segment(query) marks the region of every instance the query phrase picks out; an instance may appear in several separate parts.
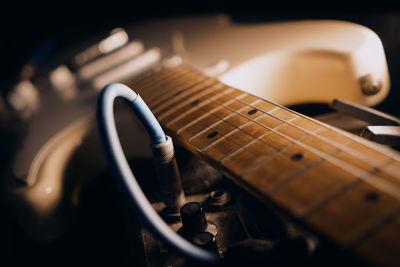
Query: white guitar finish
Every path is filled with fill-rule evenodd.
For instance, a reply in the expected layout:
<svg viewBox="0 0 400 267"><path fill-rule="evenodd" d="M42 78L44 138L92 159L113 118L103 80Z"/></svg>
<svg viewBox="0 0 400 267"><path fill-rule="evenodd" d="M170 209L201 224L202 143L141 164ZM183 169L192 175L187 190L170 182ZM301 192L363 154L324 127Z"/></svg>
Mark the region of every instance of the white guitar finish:
<svg viewBox="0 0 400 267"><path fill-rule="evenodd" d="M265 98L282 105L289 105L314 102L329 103L335 98L345 98L351 101L370 106L380 103L387 96L390 86L389 75L385 56L381 41L375 33L366 27L348 22L324 20L284 22L260 24L234 24L225 16L217 16L186 19L178 19L174 21L163 21L141 26L136 29L136 37L148 29L160 29L165 33L171 33L174 51L183 57L185 63L191 65L197 69L209 70L215 64L222 60L228 63L228 67L222 74L218 74L218 78L224 83ZM382 85L380 92L372 96L367 96L362 93L360 86L360 78L366 75L371 75L375 81L379 81ZM153 36L158 36L158 30Z"/></svg>
<svg viewBox="0 0 400 267"><path fill-rule="evenodd" d="M226 16L212 16L208 17L180 18L139 25L128 29L128 34L136 40L141 40L148 51L155 51L164 57L178 55L184 63L215 77L227 84L283 105L313 102L327 103L338 97L366 105L375 105L382 101L388 93L390 85L387 65L382 45L378 36L370 30L362 26L350 23L337 21L310 21L238 25L233 24ZM91 80L84 97L77 94L76 98L66 100L61 97L52 105L53 99L57 97L54 90L42 94L43 107L50 106L53 110L43 110L30 120L31 131L24 146L20 148L13 163L14 176L7 177L7 194L23 227L32 238L39 240L55 238L63 233L65 218L59 211L64 190L65 170L73 152L78 146L80 140L84 140L93 122L93 117L84 123L79 119L90 110L94 111L98 91L92 88L100 89L106 82L122 81L131 74L140 72L136 69L127 69L122 74L115 68L121 68L123 63L96 76ZM132 144L125 146L126 155L131 156L139 150L145 157L150 155L145 136L137 124L129 123L129 128L135 132L130 135ZM368 74L383 87L377 94L369 96L362 93L360 78ZM26 169L25 185L15 185L13 179L21 179L16 173L23 173ZM135 57L124 62L132 68L139 58ZM90 147L96 153L102 153L98 145ZM60 136L69 135L64 142L60 142ZM98 169L106 169L106 164L98 164ZM158 54L154 54L151 60L158 60ZM138 63L143 71L143 60ZM51 124L54 119L57 123Z"/></svg>

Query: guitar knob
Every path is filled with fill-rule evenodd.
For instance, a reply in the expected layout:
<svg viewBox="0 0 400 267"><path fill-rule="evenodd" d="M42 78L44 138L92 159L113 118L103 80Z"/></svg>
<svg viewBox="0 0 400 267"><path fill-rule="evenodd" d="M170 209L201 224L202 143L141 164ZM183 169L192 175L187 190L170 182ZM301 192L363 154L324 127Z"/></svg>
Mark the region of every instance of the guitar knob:
<svg viewBox="0 0 400 267"><path fill-rule="evenodd" d="M204 211L202 205L198 202L189 202L182 206L180 210L183 227L183 229L186 233L191 234L197 234L197 233L205 231L207 227L207 223Z"/></svg>
<svg viewBox="0 0 400 267"><path fill-rule="evenodd" d="M212 234L208 232L200 232L202 233L198 233L193 239L193 243L207 250L215 252L219 252L218 251L216 243L216 237Z"/></svg>

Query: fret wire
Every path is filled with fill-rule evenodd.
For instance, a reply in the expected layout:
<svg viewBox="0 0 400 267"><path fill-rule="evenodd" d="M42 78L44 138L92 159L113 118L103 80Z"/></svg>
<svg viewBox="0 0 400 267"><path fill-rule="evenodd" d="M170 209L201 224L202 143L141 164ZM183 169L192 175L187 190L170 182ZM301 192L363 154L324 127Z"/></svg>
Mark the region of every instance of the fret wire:
<svg viewBox="0 0 400 267"><path fill-rule="evenodd" d="M357 150L347 147L348 145L356 142L362 144L362 142L350 137L347 143L337 143L336 141L332 142L325 137L317 135L316 134L324 129L329 129L339 135L342 133L335 130L335 128L331 128L319 123L316 123L321 127L313 131L311 131L304 128L293 125L292 120L284 120L260 109L253 107L262 112L266 116L271 116L283 122L292 127L300 129L304 131L306 135L297 140L276 130L284 124L282 124L270 129L270 131L292 142L292 143L279 150L279 154L291 146L297 145L306 149L320 156L321 160L316 160L309 164L307 164L305 168L297 171L282 182L268 191L267 195L276 190L289 183L301 173L319 163L325 160L353 175L355 174L363 174L361 175L355 175L356 179L343 185L326 195L325 198L317 203L307 206L307 211L300 217L306 217L313 212L321 207L359 182L363 181L392 196L399 200L400 195L397 191L399 187L395 190L392 187L393 185L395 189L397 185L390 182L379 180L379 177L376 176L364 171L360 168L332 156L337 150L341 150L354 156L354 155L361 154L360 150ZM380 218L378 223L375 223L353 241L350 245L353 246L358 244L371 235L376 229L388 222L388 220L398 215L400 210L398 208L394 213L392 212ZM336 147L336 151L327 153L305 144L300 141L308 136L312 136ZM227 107L224 102L221 106L230 110L234 113L246 118L250 120L236 129L240 129L242 126L253 122L267 129L271 127L269 127L250 118L245 115L237 113L240 109L236 111ZM379 164L373 164L377 168L381 168L391 162L395 161L395 159L388 156L388 160ZM257 141L261 136L240 147L231 154L235 153L251 143ZM361 160L367 162L367 157L361 157ZM293 114L303 118L308 119L307 117L297 115L295 111ZM220 142L224 137L223 137L213 142L215 143ZM249 106L254 103L248 104L238 99L241 102ZM225 135L228 139L232 131ZM206 113L202 118L211 115ZM211 110L214 110L221 107L216 107ZM237 98L227 95L233 99ZM367 148L371 148L371 146L366 145ZM218 161L222 162L225 158ZM204 148L201 150L205 153ZM226 95L225 91L222 95ZM274 152L275 156L278 152ZM269 133L264 133L263 136ZM295 120L297 117L292 119ZM380 152L378 149L376 151ZM180 129L177 132L179 133Z"/></svg>
<svg viewBox="0 0 400 267"><path fill-rule="evenodd" d="M241 129L239 128L241 127L237 127L228 121L223 120L230 117L234 114L230 114L222 118L219 117L212 113L217 110L221 108L221 106L218 106L209 111L203 109L206 113L200 117L199 118L199 119L200 120L205 117L211 115L212 115L222 120L218 121L217 121L208 126L202 130L195 134L189 138L188 139L189 142L194 138L207 131L216 125L217 124L222 122L220 121L223 121L228 124L231 125L237 129L239 129L251 136L251 135ZM191 123L185 127L179 130L178 131L177 133L192 125L196 122L198 121L197 119L192 123ZM213 144L219 141L221 139L218 139L205 147L201 150L205 150L206 149ZM233 99L226 102L228 103L228 104L233 102L234 101Z"/></svg>
<svg viewBox="0 0 400 267"><path fill-rule="evenodd" d="M300 141L298 141L275 130L274 128L270 130L284 137L301 146L318 155L322 158L335 165L338 167L343 169L366 182L375 186L385 192L393 196L398 199L400 199L400 187L396 190L392 188L398 186L390 182L380 179L380 178L361 170L360 169L349 164L345 162L335 158L324 152L322 152L314 148L304 144Z"/></svg>
<svg viewBox="0 0 400 267"><path fill-rule="evenodd" d="M349 150L346 146L342 146L340 145L342 144L332 143L330 140L320 136L321 135L316 135L312 134L313 136L322 140L334 146L337 145L335 146L339 145L341 149L347 152L351 150L351 151L355 151L350 149ZM303 118L309 120L309 118L302 116L301 115L302 114L297 114L291 110L277 104L271 102L267 100L263 100L269 103L278 107L279 108L280 107L296 115L299 115ZM310 131L303 128L289 123L292 126L300 129L310 133ZM271 114L269 114L273 117L278 119L284 122L286 122L287 121L283 120L280 118ZM361 155L361 159L369 163L367 158L364 158L362 154ZM324 127L326 125L322 125L318 123L319 126ZM248 105L247 103L240 101L243 103ZM226 95L230 97L232 96L228 95ZM266 112L267 114L269 113L267 112ZM355 156L354 153L353 156ZM356 153L358 152L357 150Z"/></svg>
<svg viewBox="0 0 400 267"><path fill-rule="evenodd" d="M287 123L290 125L293 127L298 128L304 130L309 133L315 137L332 145L337 147L338 146L344 151L354 156L359 156L360 159L364 161L368 163L369 163L368 159L362 154L357 152L359 152L360 151L350 149L347 147L348 143L344 146L335 142L333 142L319 135L314 134L310 131L301 127L296 126L291 123ZM271 116L286 123L288 122L272 114L268 114ZM318 125L322 127L316 130L315 133L325 126L324 125L318 124ZM291 112L296 115L299 115L294 112L288 109L285 109L290 112ZM271 102L267 101L266 102L273 104L279 108L279 106ZM243 103L247 105L249 105L248 104L242 101L241 102ZM302 117L306 119L310 119L309 118L301 116ZM232 96L228 95L226 95L230 97ZM262 112L266 113L263 111L262 111Z"/></svg>
<svg viewBox="0 0 400 267"><path fill-rule="evenodd" d="M219 103L214 101L213 102L220 105L220 107L216 108L209 112L209 114L213 115L220 119L222 121L218 121L214 123L208 127L209 128L214 125L218 124L219 122L223 121L228 124L232 125L234 127L239 129L240 128L228 121L226 121L234 115L236 114L232 113L222 117L220 117L214 114L212 114L212 111L215 111L220 108L224 106ZM235 100L236 99L232 99L223 103L227 105L228 105L234 102ZM204 132L205 131L207 131L207 129L206 127L205 129L195 135L198 135ZM195 137L196 136L194 136L187 140L189 140ZM247 107L244 107L240 109L243 109ZM212 99L211 100L212 102Z"/></svg>
<svg viewBox="0 0 400 267"><path fill-rule="evenodd" d="M230 153L223 158L218 161L221 162L226 159L234 155L243 149L247 149L245 147L249 145L253 142L257 140L267 145L269 145L268 143L264 142L260 138L266 134L268 134L268 131L259 137L255 137L239 128L253 121L253 118L239 127L237 129L241 130L255 139L239 147L234 151ZM256 164L251 167L255 168L261 164L265 162L270 158L284 151L289 146L294 144L289 144L289 145L271 154L266 156L266 157ZM217 143L222 141L224 137L228 137L233 131L231 133L224 135L220 138L212 142L202 149L202 151L206 150L209 147ZM189 141L199 135L209 130L209 129L213 129L213 126L220 122L215 122L198 133L190 138L189 137ZM235 113L226 116L220 119L230 124L226 119L234 115ZM236 113L240 115L240 111L249 108L246 106L236 111ZM232 100L223 104L225 107L235 99L231 99ZM250 104L253 105L261 101L263 101L259 99ZM296 120L297 116L287 120L288 121ZM299 140L304 139L309 134L302 136ZM239 95L239 99L245 96L246 94ZM202 116L203 117L209 115L212 111ZM308 165L306 165L302 170L304 171ZM280 108L277 107L270 111ZM278 125L276 128L280 127L282 125ZM241 177L245 174L240 174ZM263 114L267 116L269 114ZM251 153L251 151L245 150L247 151ZM230 125L234 126L233 124Z"/></svg>
<svg viewBox="0 0 400 267"><path fill-rule="evenodd" d="M177 129L177 134L178 134L187 128L191 126L199 121L204 118L208 116L213 115L218 118L220 117L214 115L213 112L216 111L222 107L220 106L218 106L210 110L201 109L205 111L205 114L197 118L191 122L187 124L183 127L178 130ZM198 107L201 108L206 105L202 105ZM230 103L234 101L235 100L229 100ZM196 136L191 136L188 140L194 137ZM203 132L208 128L204 129L201 132ZM200 132L199 133L196 133L196 135L201 134ZM222 95L215 95L219 97ZM209 126L214 125L216 124L214 123ZM206 103L210 103L212 101L210 101ZM219 121L215 122L217 123L221 122Z"/></svg>
<svg viewBox="0 0 400 267"><path fill-rule="evenodd" d="M258 155L253 152L254 151L248 150L244 147L251 145L250 144L255 141L259 141L262 142L262 141L253 136L239 127L235 127L237 128L226 134L222 134L222 137L218 139L213 141L209 144L200 150L204 152L207 148L222 141L227 139L236 144L239 146L237 150L228 155L232 155L238 150L244 149L248 152L256 156ZM230 136L236 131L240 131L244 133L250 137L254 139L244 144L240 144L235 142L235 139L231 139ZM189 138L189 141L203 133L210 130L215 130L213 127L222 121L218 121L208 126L196 134ZM212 111L209 111L205 110L205 114L201 117L212 115ZM226 121L223 122L229 124L234 127L236 126ZM248 107L246 106L238 110L239 111L244 109ZM222 163L222 160L226 158L226 157L218 161ZM227 102L231 102L234 100L231 100ZM260 100L256 100L257 103ZM225 117L229 117L231 115L229 115ZM221 107L216 107L219 108Z"/></svg>
<svg viewBox="0 0 400 267"><path fill-rule="evenodd" d="M315 137L339 149L348 153L354 157L360 159L365 162L371 165L370 158L366 157L363 153L354 149L348 148L350 147L347 146L356 141L350 138L350 141L344 145L328 139L328 138L318 135L317 133L323 129L330 128L323 126L325 125L321 125L321 128L315 131L310 131L304 128L300 127L297 126L292 123L288 122L288 124L296 128L306 132L310 135ZM271 116L284 122L286 121L279 118L280 117L275 116L272 114L270 114ZM374 167L383 166L379 164L378 165L374 165ZM308 118L304 117L302 117L306 119Z"/></svg>
<svg viewBox="0 0 400 267"><path fill-rule="evenodd" d="M271 131L301 146L318 155L322 158L356 176L370 184L374 185L384 191L399 199L400 198L400 194L398 190L393 190L393 185L396 189L397 186L393 183L381 180L377 177L362 170L347 163L333 157L329 155L294 139L271 128ZM322 140L335 146L343 150L348 152L350 150L335 142L326 141L324 137L318 136L307 130L297 126L291 124L293 127L298 128L304 131L309 133L317 138ZM270 103L273 105L283 108L283 109L296 114L298 114L284 107L266 100L263 100ZM270 116L274 117L279 120L285 122L285 121L276 116L265 111L257 109ZM246 116L240 115L264 127L267 126L257 122ZM226 95L231 98L231 96L224 93L221 93ZM308 119L307 117L302 116L303 118ZM319 125L324 126L319 123ZM247 103L243 103L247 105ZM229 109L229 107L225 107ZM240 101L240 99L237 100Z"/></svg>
<svg viewBox="0 0 400 267"><path fill-rule="evenodd" d="M397 266L399 256L398 255L399 248L396 237L399 235L399 225L400 221L399 212L398 210L397 213L394 213L392 218L390 218L384 223L386 225L378 226L376 230L367 237L359 244L352 248L356 255L360 256L363 258L367 259L372 263L377 266Z"/></svg>
<svg viewBox="0 0 400 267"><path fill-rule="evenodd" d="M319 202L312 207L308 207L307 211L308 212L302 215L305 216L314 210L326 203L337 195L344 191L348 187L342 186L341 188L330 194L330 196L324 198L324 200ZM369 179L370 181L369 183L373 185L377 183L378 183L378 188L382 188L381 189L385 187L385 183L382 183L382 181L378 182L376 176L375 178ZM293 127L303 129L303 127L297 127L292 124L292 123L285 121L287 123ZM304 170L301 170L299 171L291 176L291 177L295 177ZM283 183L287 184L288 182L292 180L290 177L286 179L285 180ZM303 147L307 148L308 147L301 144L298 144L302 147ZM343 168L343 164L339 165L337 165L338 167ZM388 189L387 185L391 186L390 185L390 183L386 183L386 189ZM305 129L304 129L306 133L309 133L309 131ZM240 148L238 150L242 149L246 144L242 147L238 147ZM320 139L321 139L320 136L315 136ZM364 176L363 178L364 182L366 179ZM382 190L387 192L389 191L386 190ZM280 135L280 133L276 133L279 135ZM204 147L203 149L203 154L204 152ZM303 168L304 169L308 168L307 167ZM281 185L282 185L282 183L278 183ZM390 193L388 194L392 193L394 192L389 192ZM372 177L374 176L370 176L370 178ZM368 182L368 179L367 180L366 182ZM308 148L309 150L311 149L309 148ZM316 153L317 155L319 154L317 153ZM280 119L279 117L278 120ZM326 142L329 143L331 142Z"/></svg>
<svg viewBox="0 0 400 267"><path fill-rule="evenodd" d="M304 218L308 217L311 213L315 212L315 211L323 206L327 203L335 198L352 187L353 186L361 180L359 178L355 178L357 179L348 182L343 185L327 195L326 196L323 200L316 203L308 207L308 210L301 215L300 218ZM269 193L272 194L272 193L273 192Z"/></svg>
<svg viewBox="0 0 400 267"><path fill-rule="evenodd" d="M222 104L214 101L217 105L220 105L220 107L228 107L226 106L232 103L236 100L237 102L237 98L232 98L232 99L223 103ZM226 120L234 116L235 114L236 113L232 113L225 116L221 117L216 116L219 118L232 125L236 127L236 126L231 123L227 121ZM238 114L241 115L240 111L241 111L248 107L245 106L237 110ZM245 92L244 94L237 96L240 98L245 96ZM233 110L232 108L228 108L228 109ZM238 126L237 128L239 128Z"/></svg>
<svg viewBox="0 0 400 267"><path fill-rule="evenodd" d="M381 190L395 197L395 198L400 199L400 188L394 189L393 190L393 186L398 187L397 185L387 181L383 180L376 176L370 174L364 171L345 162L335 158L328 154L315 149L304 144L300 142L295 141L298 145L302 146L311 151L333 164L340 168L341 168L357 177L358 178L366 182L375 186ZM378 166L381 167L383 166Z"/></svg>
<svg viewBox="0 0 400 267"><path fill-rule="evenodd" d="M223 158L218 161L221 162L226 159L236 154L243 149L252 154L255 154L251 150L247 150L245 146L249 146L253 142L258 141L270 146L270 145L259 138L261 137L254 137L249 133L240 128L246 124L252 121L248 121L236 129L236 130L240 130L249 136L253 137L253 140L238 147L238 148L231 152ZM234 130L229 133L224 135L220 138L213 141L209 144L200 150L204 151L211 146L216 144L229 137L235 130ZM189 138L189 141L201 134L212 129L214 129L213 126L221 122L217 121L193 136ZM284 151L286 147L282 149L277 151L264 157L269 158ZM221 119L227 123L235 127L234 125L225 120L236 113L231 114L226 116ZM208 116L208 115L212 114L212 111L208 112L205 109L206 113L200 117ZM239 112L247 108L249 108L246 106L236 111ZM251 104L255 104L262 100L258 99ZM232 100L223 104L225 105L229 105L226 103L234 101ZM293 120L298 117L294 117L289 120ZM260 160L265 162L265 158ZM243 97L247 94L239 96ZM287 146L293 145L292 143ZM306 168L308 166L308 165L304 167ZM216 107L219 108L221 107Z"/></svg>
<svg viewBox="0 0 400 267"><path fill-rule="evenodd" d="M240 152L240 150L245 146L241 146L243 147L240 147L235 151L228 155L227 155L222 159L220 160L222 161ZM262 137L269 133L270 132L265 132L265 133L258 137L254 137L254 141L258 140L259 141L265 144L270 145L265 142L262 141L261 138ZM276 151L276 152L280 153L281 152L290 145L290 144L281 149ZM267 160L263 159L261 161L256 164L255 165L259 166L261 163L266 161ZM268 158L269 158L270 155L265 156ZM239 174L239 176L244 176L241 174ZM249 123L253 121L250 121L246 123ZM279 127L280 125L276 126ZM253 164L251 167L254 166ZM273 154L275 154L274 152Z"/></svg>
<svg viewBox="0 0 400 267"><path fill-rule="evenodd" d="M229 140L233 143L239 146L239 148L236 148L238 149L232 152L233 153L237 152L236 151L241 149L247 145L257 140L253 137L254 138L250 141L244 144L237 144L239 143L235 142L235 139L229 137L236 131L241 129L237 128L232 131L226 134L222 134L222 137L216 140L209 144L205 147L201 149L203 152L209 147L220 142L224 139L228 139ZM249 150L245 150L248 152L256 156L258 155ZM224 159L219 160L217 161L221 162L226 158L222 158ZM207 128L209 129L213 129L211 126ZM228 155L231 155L231 152L230 154Z"/></svg>
<svg viewBox="0 0 400 267"><path fill-rule="evenodd" d="M389 217L398 212L400 207L398 199L394 198L378 189L373 187L369 184L359 180L350 189L345 191L334 199L323 206L307 217L305 221L310 225L316 227L321 231L327 233L334 241L348 249L360 237L372 229L378 224L385 220ZM379 195L378 202L371 203L363 197L371 193Z"/></svg>
<svg viewBox="0 0 400 267"><path fill-rule="evenodd" d="M240 100L240 99L237 100L241 102L254 108L259 110L268 115L279 120L292 126L293 127L306 132L310 135L311 135L327 143L348 153L353 156L362 160L365 162L370 164L370 159L360 152L338 143L330 140L322 136L316 134L316 132L310 131L304 128L297 126L278 117L270 113L268 113L272 111L267 112L259 109L256 107ZM276 108L283 108L288 111L293 113L293 114L306 119L310 119L307 117L305 117L301 114L291 111L291 110L279 105L266 100L263 101L265 101L276 106L278 107ZM321 127L322 130L323 127L333 130L337 130L333 128L332 129L318 123ZM382 165L377 165L373 167L382 167ZM226 96L233 98L229 95ZM341 134L336 131L335 131L336 133ZM353 142L355 141L350 138Z"/></svg>
<svg viewBox="0 0 400 267"><path fill-rule="evenodd" d="M301 218L305 218L311 213L345 191L349 188L354 185L354 183L361 179L355 178L355 179L345 184L331 192L325 195L323 199L313 204L307 204L307 211L302 213L296 213L296 217ZM324 162L324 158L320 158L306 165L291 175L290 175L284 180L275 185L266 192L264 195L269 196L273 194L281 188L290 183L297 178L305 172ZM292 145L292 144L287 147Z"/></svg>
<svg viewBox="0 0 400 267"><path fill-rule="evenodd" d="M373 234L380 229L385 226L393 220L397 218L398 215L399 217L400 211L400 207L399 207L392 213L385 217L379 222L377 223L372 227L368 230L366 231L349 245L350 248L353 248L357 246L362 242L368 238Z"/></svg>
<svg viewBox="0 0 400 267"><path fill-rule="evenodd" d="M355 176L374 186L400 200L400 188L397 188L397 190L393 189L393 187L398 187L397 185L387 181L381 179L360 169L345 162L335 158L328 154L320 151L314 148L294 139L271 128L271 132L272 131L303 147L324 159L340 168L345 170ZM266 125L261 124L246 116L242 114L238 113L234 110L226 106L225 107L238 114L247 118L248 119L265 127ZM268 115L271 115L264 111L262 111Z"/></svg>
<svg viewBox="0 0 400 267"><path fill-rule="evenodd" d="M240 127L246 124L251 122L256 123L261 126L267 129L267 130L271 130L274 129L258 122L253 119L246 116L239 112L242 110L246 108L247 107L244 107L238 110L237 111L228 107L226 103L230 103L235 100L240 100L240 98L243 98L246 94L246 93L239 95L239 98L232 98L232 100L225 103L219 105L223 106L231 111L233 111L232 114L230 114L220 119L227 123L231 124L231 125L236 127L236 126L232 124L225 120L236 114L240 115L240 116L244 117L249 120L249 121L240 126ZM189 139L189 140L202 133L208 130L206 128ZM269 133L267 132L255 139L259 139L263 136ZM269 114L268 114L263 111L262 112L267 116L269 116ZM270 144L263 142L261 139L260 141L262 142L268 145ZM280 108L278 107L275 108L271 110L274 110ZM255 102L251 104L254 104L259 101L255 101ZM214 125L218 123L218 122L215 123L211 125ZM204 148L205 150L208 146ZM258 118L261 117L260 115ZM296 118L291 118L294 119Z"/></svg>
<svg viewBox="0 0 400 267"><path fill-rule="evenodd" d="M378 177L371 175L365 177L366 172L345 162L335 158L326 153L313 148L304 144L300 141L295 140L278 132L273 129L270 130L280 135L285 137L295 143L307 149L315 154L319 155L320 157L333 164L340 168L341 168L350 173L356 177L368 183L393 196L398 199L400 199L400 188L394 191L393 186L396 187L398 186L392 183L382 180Z"/></svg>
<svg viewBox="0 0 400 267"><path fill-rule="evenodd" d="M240 174L240 176L244 176L248 173L265 163L270 157L266 157L266 158L254 165L250 166L247 170ZM294 144L295 143L289 143L289 144L278 150L276 154L282 152L288 148L290 146ZM276 131L276 128L280 126L280 125L277 126L272 128L267 126L268 127L270 131ZM257 138L259 139L268 134L270 133L268 132L265 133L259 137ZM308 134L303 137L297 140L300 141L305 138ZM286 134L285 136L282 132L282 136L287 139ZM259 140L261 141L264 143L266 143L262 141L263 140ZM275 155L275 154L273 155L274 157ZM266 115L268 116L267 113ZM293 119L295 119L294 117Z"/></svg>
<svg viewBox="0 0 400 267"><path fill-rule="evenodd" d="M299 215L299 217L307 217L311 213L332 199L345 191L356 183L356 182L362 180L358 178L342 186L329 194L323 200L316 203L310 207L308 207L307 211L303 214ZM305 171L309 169L323 161L323 157L319 159L308 164L301 169L297 171L275 186L266 192L266 196L271 194L278 189L289 183L299 175ZM290 144L278 151L267 156L268 159L273 157L278 154L281 153L289 147L294 144ZM251 143L251 141L235 151L234 153L237 152L244 147ZM263 162L259 162L258 166L259 166L266 162L264 159ZM336 153L334 151L329 154ZM255 138L252 142L257 140ZM305 136L301 138L302 140ZM296 118L292 118L293 120ZM219 161L223 161L223 159ZM239 176L243 176L242 174ZM231 156L231 154L228 155Z"/></svg>
<svg viewBox="0 0 400 267"><path fill-rule="evenodd" d="M218 121L208 126L199 132L188 138L187 141L189 142L194 138L195 138L209 129L212 129L212 125L213 126L221 122L222 121ZM222 92L221 93L203 102L205 102L202 106L200 102L198 106L196 107L201 108L207 104L211 103L213 99L218 98L222 95L223 95ZM199 120L203 118L207 115L213 115L212 111L213 112L222 107L223 106L219 106L219 107L214 108L210 111L206 111L206 114L202 115L199 119ZM232 100L227 101L228 104L234 102L234 99L230 99ZM191 125L195 124L193 123L191 123L191 124L186 127L188 127ZM199 121L196 118L195 122ZM190 112L189 110L188 114ZM181 131L181 130L182 129L178 130ZM184 115L186 114L181 114ZM215 101L214 103L216 103ZM180 117L182 117L181 115ZM184 130L183 128L182 130Z"/></svg>
<svg viewBox="0 0 400 267"><path fill-rule="evenodd" d="M236 151L239 151L243 149L245 149L245 147L258 140L259 142L258 138L253 136L239 127L236 127L236 129L232 131L227 134L223 135L223 137L228 137L233 134L233 132L237 130L242 132L252 137L254 139L240 146L235 150L230 153L218 161L221 162L231 156L232 156L238 152ZM207 149L210 146L221 141L223 139L221 138L216 140L202 149L203 151ZM235 127L236 126L223 119L222 120L222 121ZM256 154L249 150L246 150L249 152L257 156ZM208 128L212 128L210 127L220 122L217 122L208 127ZM239 111L244 109L248 107L244 107L238 110ZM243 125L248 123L251 121L244 123ZM231 115L229 115L225 117L227 118Z"/></svg>
<svg viewBox="0 0 400 267"><path fill-rule="evenodd" d="M209 129L213 126L220 122L216 121L218 122L216 122L199 132L192 136L188 139L189 142L194 138L203 133ZM236 126L224 120L224 118L227 118L233 116L233 114L230 114L222 118L220 118L220 119L231 125L236 127ZM224 106L224 105L217 102L213 101L213 97L206 102L213 102L220 105L221 107ZM236 99L232 99L223 103L229 105L229 104L234 102L235 100ZM205 146L204 150L206 148ZM243 96L245 95L244 93ZM222 92L221 94L223 94ZM212 114L211 112L210 114Z"/></svg>
<svg viewBox="0 0 400 267"><path fill-rule="evenodd" d="M311 168L324 161L323 157L318 159L304 166L305 167L301 169L296 172L283 181L269 189L266 194L267 195L273 194L273 193L292 181L294 179L301 174ZM294 144L290 144L280 150L280 152L283 152L288 149L288 147L292 146ZM242 174L241 176L245 176L248 172L246 174ZM265 160L264 163L266 162Z"/></svg>

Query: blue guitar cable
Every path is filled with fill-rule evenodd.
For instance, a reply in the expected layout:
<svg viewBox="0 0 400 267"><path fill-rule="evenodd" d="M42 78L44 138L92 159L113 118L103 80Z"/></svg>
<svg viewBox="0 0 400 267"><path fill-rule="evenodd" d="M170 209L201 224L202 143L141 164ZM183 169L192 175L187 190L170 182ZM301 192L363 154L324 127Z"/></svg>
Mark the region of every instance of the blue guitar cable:
<svg viewBox="0 0 400 267"><path fill-rule="evenodd" d="M154 235L171 248L183 256L199 262L210 264L216 263L219 259L218 255L194 245L173 231L164 221L153 208L142 190L130 168L123 152L116 128L113 109L115 98L120 97L126 100L144 125L150 136L151 144L161 144L166 142L167 138L156 118L145 103L138 94L128 87L119 83L112 83L104 88L99 98L98 107L98 122L104 148L108 159L114 172L121 183L123 188L129 199L131 205L142 222Z"/></svg>

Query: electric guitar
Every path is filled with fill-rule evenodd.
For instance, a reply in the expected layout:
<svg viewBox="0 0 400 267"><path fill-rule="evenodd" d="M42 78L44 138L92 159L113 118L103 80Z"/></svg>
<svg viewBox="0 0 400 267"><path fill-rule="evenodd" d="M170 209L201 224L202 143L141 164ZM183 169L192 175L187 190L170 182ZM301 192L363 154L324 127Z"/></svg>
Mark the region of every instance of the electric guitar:
<svg viewBox="0 0 400 267"><path fill-rule="evenodd" d="M375 105L385 98L390 86L384 53L379 38L371 31L359 25L334 21L313 21L291 22L252 26L234 25L224 16L186 18L140 25L132 28L127 32L119 30L93 48L82 50L73 58L76 71L72 71L62 64L49 73L49 91L42 95L42 105L47 108L27 119L32 130L24 143L33 145L20 148L15 157L8 182L9 198L15 206L17 216L28 233L36 239L53 239L63 232L66 222L59 212L64 191L65 168L82 140L89 140L94 126L93 118L94 106L98 91L110 82L118 81L127 83L142 96L174 141L222 172L236 183L264 202L274 205L313 231L370 263L381 265L395 265L398 261L399 246L397 240L399 236L400 160L398 153L280 106L311 102L329 102L335 98L341 97L366 105ZM141 130L131 125L135 150L126 149L128 156L149 154L144 145L145 136ZM94 155L91 173L105 168L106 163ZM139 36L129 43L128 36Z"/></svg>

